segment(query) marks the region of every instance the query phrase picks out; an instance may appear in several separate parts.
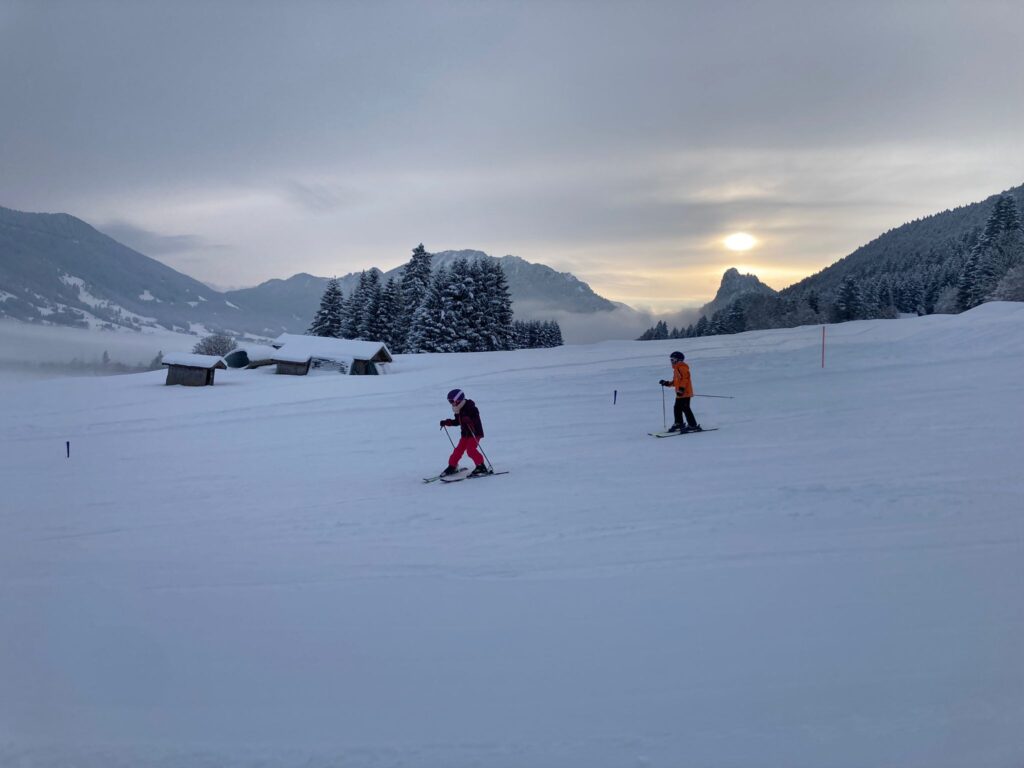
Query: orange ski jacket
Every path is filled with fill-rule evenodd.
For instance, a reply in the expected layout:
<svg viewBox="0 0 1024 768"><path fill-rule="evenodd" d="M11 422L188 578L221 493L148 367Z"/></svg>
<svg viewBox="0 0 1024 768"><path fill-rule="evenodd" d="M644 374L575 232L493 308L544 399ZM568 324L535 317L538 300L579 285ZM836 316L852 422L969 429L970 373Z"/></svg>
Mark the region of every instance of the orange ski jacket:
<svg viewBox="0 0 1024 768"><path fill-rule="evenodd" d="M681 361L673 364L673 386L675 387L677 397L682 398L689 398L693 396L693 391L689 366L685 362Z"/></svg>

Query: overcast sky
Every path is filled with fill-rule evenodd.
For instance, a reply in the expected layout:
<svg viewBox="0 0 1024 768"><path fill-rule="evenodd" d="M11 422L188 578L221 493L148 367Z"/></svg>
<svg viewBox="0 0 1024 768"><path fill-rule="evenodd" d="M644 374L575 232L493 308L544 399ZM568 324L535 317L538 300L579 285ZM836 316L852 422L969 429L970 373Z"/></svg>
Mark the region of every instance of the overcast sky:
<svg viewBox="0 0 1024 768"><path fill-rule="evenodd" d="M328 275L401 264L419 241L434 251L466 247L518 256L577 274L602 295L640 307L667 310L708 301L726 267L736 265L779 289L831 263L894 225L1024 183L1024 77L1020 74L1024 2L502 2L20 2L0 0L0 205L22 210L70 212L164 263L218 286L239 287L300 272ZM745 254L726 251L721 239L736 230L751 233L760 243Z"/></svg>

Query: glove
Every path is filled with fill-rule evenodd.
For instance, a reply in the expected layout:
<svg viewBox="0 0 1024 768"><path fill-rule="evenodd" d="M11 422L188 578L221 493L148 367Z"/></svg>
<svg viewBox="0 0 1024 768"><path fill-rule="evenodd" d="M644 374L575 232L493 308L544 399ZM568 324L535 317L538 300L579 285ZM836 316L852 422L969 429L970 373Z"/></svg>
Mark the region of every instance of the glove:
<svg viewBox="0 0 1024 768"><path fill-rule="evenodd" d="M666 380L660 380L659 383L661 386L666 387L671 385L671 382L670 382Z"/></svg>
<svg viewBox="0 0 1024 768"><path fill-rule="evenodd" d="M439 424L442 428L446 426L448 422L447 421L442 419Z"/></svg>

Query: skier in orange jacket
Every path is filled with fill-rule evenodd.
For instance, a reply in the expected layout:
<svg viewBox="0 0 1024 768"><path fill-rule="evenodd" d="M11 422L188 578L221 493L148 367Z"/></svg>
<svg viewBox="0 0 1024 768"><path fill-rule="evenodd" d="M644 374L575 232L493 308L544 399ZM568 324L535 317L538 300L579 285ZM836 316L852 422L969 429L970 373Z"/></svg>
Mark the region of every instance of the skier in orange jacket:
<svg viewBox="0 0 1024 768"><path fill-rule="evenodd" d="M673 381L661 380L660 385L667 387L674 387L676 392L676 398L673 410L675 422L668 432L679 432L702 431L690 407L690 400L693 396L693 389L689 366L684 362L685 356L682 352L676 351L671 353L670 359L673 369ZM684 414L686 418L686 424L682 423Z"/></svg>

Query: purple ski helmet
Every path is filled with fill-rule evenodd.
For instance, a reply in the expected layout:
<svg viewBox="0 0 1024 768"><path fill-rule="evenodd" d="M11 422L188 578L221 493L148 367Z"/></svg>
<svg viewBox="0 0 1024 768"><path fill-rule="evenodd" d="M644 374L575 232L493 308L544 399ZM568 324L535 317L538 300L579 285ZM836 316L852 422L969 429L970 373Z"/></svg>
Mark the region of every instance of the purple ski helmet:
<svg viewBox="0 0 1024 768"><path fill-rule="evenodd" d="M447 397L448 402L454 405L461 403L465 398L465 393L460 389L456 388L449 391Z"/></svg>

